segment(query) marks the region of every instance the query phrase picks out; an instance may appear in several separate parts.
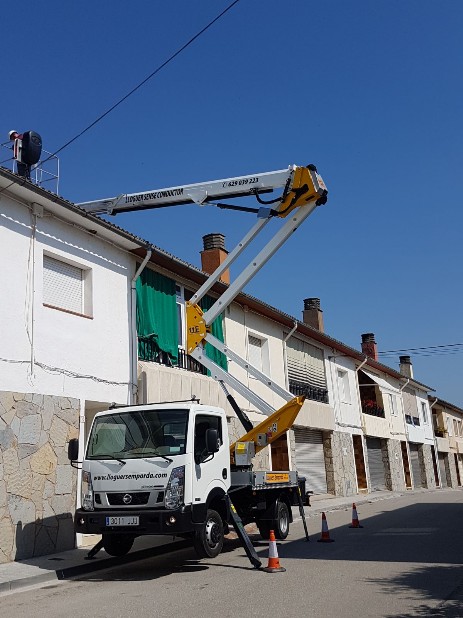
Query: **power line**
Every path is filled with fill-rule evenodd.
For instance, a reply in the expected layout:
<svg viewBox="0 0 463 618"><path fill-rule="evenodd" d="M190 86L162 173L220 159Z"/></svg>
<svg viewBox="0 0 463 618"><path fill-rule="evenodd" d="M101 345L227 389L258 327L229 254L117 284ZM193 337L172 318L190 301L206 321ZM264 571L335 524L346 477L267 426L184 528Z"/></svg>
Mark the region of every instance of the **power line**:
<svg viewBox="0 0 463 618"><path fill-rule="evenodd" d="M383 357L392 357L399 353L413 353L414 356L418 357L441 356L443 355L458 354L463 352L463 343L455 343L451 344L446 344L442 345L413 348L393 350L383 351L377 353Z"/></svg>
<svg viewBox="0 0 463 618"><path fill-rule="evenodd" d="M95 120L48 157L43 163L47 161L52 157L56 155L67 147L88 131L109 114L133 94L171 62L186 49L196 40L238 3L241 0L235 0L229 4L224 10L192 37L174 53L136 86L103 113Z"/></svg>

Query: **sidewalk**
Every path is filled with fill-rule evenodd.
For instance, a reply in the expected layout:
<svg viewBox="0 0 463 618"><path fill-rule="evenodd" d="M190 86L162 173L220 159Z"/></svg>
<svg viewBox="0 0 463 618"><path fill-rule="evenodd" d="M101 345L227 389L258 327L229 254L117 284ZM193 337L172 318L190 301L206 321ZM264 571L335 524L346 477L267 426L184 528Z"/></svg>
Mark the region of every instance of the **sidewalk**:
<svg viewBox="0 0 463 618"><path fill-rule="evenodd" d="M80 548L59 553L0 565L0 595L15 591L27 587L54 581L72 578L110 567L168 553L174 549L182 549L192 545L189 541L181 540L174 540L170 537L141 537L135 540L134 546L130 553L122 558L110 557L104 550L100 551L94 559L86 560L90 547ZM307 518L313 517L325 512L350 508L353 501L357 505L380 500L396 498L405 494L405 492L397 492L383 491L364 495L360 494L348 497L336 497L329 495L319 495L311 497L311 507L306 506L304 510ZM298 507L293 507L294 521L301 520Z"/></svg>

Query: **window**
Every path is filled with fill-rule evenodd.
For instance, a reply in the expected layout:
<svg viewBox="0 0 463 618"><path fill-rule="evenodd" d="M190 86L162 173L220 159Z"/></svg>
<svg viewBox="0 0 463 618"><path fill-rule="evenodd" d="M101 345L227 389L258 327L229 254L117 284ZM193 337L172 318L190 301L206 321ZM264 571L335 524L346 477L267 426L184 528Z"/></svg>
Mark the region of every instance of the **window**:
<svg viewBox="0 0 463 618"><path fill-rule="evenodd" d="M249 335L248 342L248 359L251 365L263 373L263 364L262 347L263 341L255 336Z"/></svg>
<svg viewBox="0 0 463 618"><path fill-rule="evenodd" d="M458 434L461 438L462 434L463 436L462 431L462 421L460 420L458 420Z"/></svg>
<svg viewBox="0 0 463 618"><path fill-rule="evenodd" d="M323 389L326 389L326 382L323 350L299 339L291 337L286 344L288 371L288 377L290 381L294 381L302 384L309 385Z"/></svg>
<svg viewBox="0 0 463 618"><path fill-rule="evenodd" d="M195 425L195 437L194 450L195 462L198 464L203 462L208 458L208 454L206 450L206 431L211 428L216 429L218 433L218 437L220 445L223 445L222 430L222 422L221 417L209 415L201 414L196 416Z"/></svg>
<svg viewBox="0 0 463 618"><path fill-rule="evenodd" d="M342 402L350 404L351 402L351 397L348 372L343 370L338 370L338 380L339 384L340 396Z"/></svg>
<svg viewBox="0 0 463 618"><path fill-rule="evenodd" d="M396 416L397 414L397 404L395 395L391 394L388 394L388 396L390 407L390 414Z"/></svg>
<svg viewBox="0 0 463 618"><path fill-rule="evenodd" d="M91 271L44 254L43 259L43 301L44 305L82 315L91 315Z"/></svg>
<svg viewBox="0 0 463 618"><path fill-rule="evenodd" d="M428 423L427 404L425 402L421 402L422 414L423 419L423 423L426 424Z"/></svg>
<svg viewBox="0 0 463 618"><path fill-rule="evenodd" d="M176 287L176 297L177 319L178 343L179 348L185 349L186 344L185 339L185 326L186 322L185 311L185 294L184 287L177 284Z"/></svg>
<svg viewBox="0 0 463 618"><path fill-rule="evenodd" d="M453 419L453 421L454 435L457 436L459 435L458 428L458 424L456 419Z"/></svg>
<svg viewBox="0 0 463 618"><path fill-rule="evenodd" d="M448 434L450 437L453 436L452 425L452 419L449 417L447 417L447 428Z"/></svg>
<svg viewBox="0 0 463 618"><path fill-rule="evenodd" d="M405 419L406 423L412 425L413 423L412 424L412 419L411 415L406 414L405 417Z"/></svg>

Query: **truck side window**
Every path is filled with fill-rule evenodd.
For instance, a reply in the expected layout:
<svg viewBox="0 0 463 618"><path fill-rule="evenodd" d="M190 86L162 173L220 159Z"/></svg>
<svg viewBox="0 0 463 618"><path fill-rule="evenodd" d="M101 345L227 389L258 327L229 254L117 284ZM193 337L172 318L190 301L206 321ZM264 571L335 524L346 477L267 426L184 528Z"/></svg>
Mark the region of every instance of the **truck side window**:
<svg viewBox="0 0 463 618"><path fill-rule="evenodd" d="M208 428L212 428L216 429L218 433L220 444L223 445L222 430L222 421L220 417L201 414L196 417L195 424L195 435L194 452L195 462L198 464L205 460L208 455L206 449L205 435Z"/></svg>

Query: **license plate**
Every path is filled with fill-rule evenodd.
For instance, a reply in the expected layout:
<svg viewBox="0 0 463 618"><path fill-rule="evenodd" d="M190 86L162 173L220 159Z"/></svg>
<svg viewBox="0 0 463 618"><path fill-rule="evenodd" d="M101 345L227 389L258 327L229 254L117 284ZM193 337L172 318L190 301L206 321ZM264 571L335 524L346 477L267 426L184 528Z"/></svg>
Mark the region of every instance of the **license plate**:
<svg viewBox="0 0 463 618"><path fill-rule="evenodd" d="M106 517L106 526L139 526L139 516L121 516L119 517Z"/></svg>

